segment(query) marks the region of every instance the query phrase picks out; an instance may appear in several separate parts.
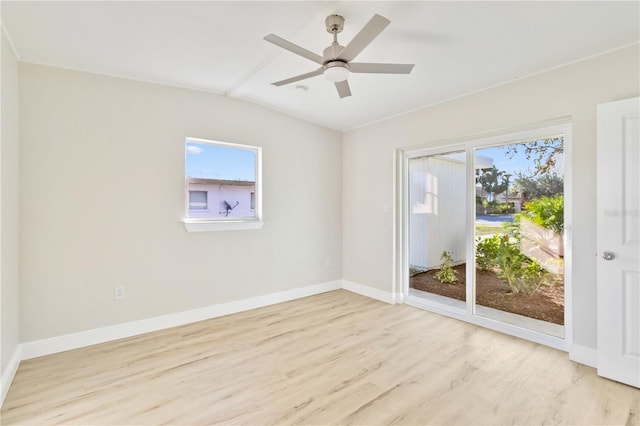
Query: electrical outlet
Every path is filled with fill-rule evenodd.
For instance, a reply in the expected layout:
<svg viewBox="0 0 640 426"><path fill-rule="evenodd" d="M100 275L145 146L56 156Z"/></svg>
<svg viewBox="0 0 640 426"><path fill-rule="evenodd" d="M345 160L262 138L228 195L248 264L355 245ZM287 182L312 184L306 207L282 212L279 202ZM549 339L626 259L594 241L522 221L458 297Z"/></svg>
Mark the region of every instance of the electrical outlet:
<svg viewBox="0 0 640 426"><path fill-rule="evenodd" d="M327 257L326 260L325 264L328 269L330 267L332 262L331 263L331 258Z"/></svg>
<svg viewBox="0 0 640 426"><path fill-rule="evenodd" d="M125 291L124 286L119 286L114 288L114 299L118 300L119 299L123 299L125 296Z"/></svg>

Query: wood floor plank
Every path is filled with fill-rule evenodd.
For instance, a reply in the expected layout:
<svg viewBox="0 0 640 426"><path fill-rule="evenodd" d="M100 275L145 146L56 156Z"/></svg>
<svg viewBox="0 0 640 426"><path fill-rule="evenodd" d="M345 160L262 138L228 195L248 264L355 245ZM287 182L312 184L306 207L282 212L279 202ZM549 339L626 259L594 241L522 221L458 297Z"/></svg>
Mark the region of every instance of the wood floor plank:
<svg viewBox="0 0 640 426"><path fill-rule="evenodd" d="M640 425L640 390L598 377L594 369L568 361L566 353L404 305L390 305L340 290L281 304L22 362L1 411L2 424L152 425L161 424L331 425L335 424L398 425L446 424L450 425L513 424Z"/></svg>

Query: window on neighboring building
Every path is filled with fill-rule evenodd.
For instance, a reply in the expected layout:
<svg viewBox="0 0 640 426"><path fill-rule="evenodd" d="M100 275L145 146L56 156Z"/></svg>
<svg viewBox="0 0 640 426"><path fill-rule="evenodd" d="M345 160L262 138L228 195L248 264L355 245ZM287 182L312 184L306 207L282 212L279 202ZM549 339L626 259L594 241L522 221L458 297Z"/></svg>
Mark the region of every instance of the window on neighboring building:
<svg viewBox="0 0 640 426"><path fill-rule="evenodd" d="M261 160L261 151L259 147L191 138L187 138L185 148L185 180L187 205L185 223L226 223L259 222L261 218L261 184L260 180ZM228 229L228 227L217 227L221 229ZM236 228L242 230L242 226Z"/></svg>
<svg viewBox="0 0 640 426"><path fill-rule="evenodd" d="M207 198L207 191L189 191L189 210L204 210L208 209Z"/></svg>

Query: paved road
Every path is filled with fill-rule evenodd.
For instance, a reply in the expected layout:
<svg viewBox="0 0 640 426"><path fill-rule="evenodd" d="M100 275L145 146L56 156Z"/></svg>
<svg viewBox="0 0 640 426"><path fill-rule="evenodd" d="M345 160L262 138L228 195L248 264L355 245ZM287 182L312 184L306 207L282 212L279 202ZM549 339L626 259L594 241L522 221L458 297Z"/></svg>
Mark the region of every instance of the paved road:
<svg viewBox="0 0 640 426"><path fill-rule="evenodd" d="M513 222L514 218L514 214L508 214L504 215L480 215L476 216L476 224L492 226L500 226L504 222Z"/></svg>

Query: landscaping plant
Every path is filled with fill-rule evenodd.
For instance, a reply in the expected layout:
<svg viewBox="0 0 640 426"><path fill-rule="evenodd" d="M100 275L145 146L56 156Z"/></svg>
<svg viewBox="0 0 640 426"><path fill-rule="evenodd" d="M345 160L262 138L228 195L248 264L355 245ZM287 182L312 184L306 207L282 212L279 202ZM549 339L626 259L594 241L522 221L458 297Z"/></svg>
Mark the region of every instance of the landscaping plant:
<svg viewBox="0 0 640 426"><path fill-rule="evenodd" d="M544 281L544 269L538 264L536 260L530 259L521 252L519 246L509 241L509 237L505 236L502 239L496 260L497 268L496 272L499 278L509 286L512 293L517 294L521 293L528 294L534 293Z"/></svg>
<svg viewBox="0 0 640 426"><path fill-rule="evenodd" d="M546 279L546 273L537 261L526 256L520 251L520 244L519 235L516 229L511 229L509 235L501 235L497 234L483 239L478 238L476 246L476 264L479 269L493 271L502 281L508 285L512 293L517 294L521 293L528 294L534 293Z"/></svg>
<svg viewBox="0 0 640 426"><path fill-rule="evenodd" d="M440 269L435 275L436 279L437 279L442 283L449 284L457 281L456 272L452 267L453 261L452 252L443 251L440 257L441 262Z"/></svg>
<svg viewBox="0 0 640 426"><path fill-rule="evenodd" d="M492 270L496 265L496 261L501 243L501 236L497 234L483 239L479 237L476 240L476 261L477 267L481 270Z"/></svg>
<svg viewBox="0 0 640 426"><path fill-rule="evenodd" d="M564 198L562 194L554 197L548 197L544 196L533 200L527 203L525 207L527 211L522 213L524 216L536 224L551 230L558 235L562 234L564 227Z"/></svg>

